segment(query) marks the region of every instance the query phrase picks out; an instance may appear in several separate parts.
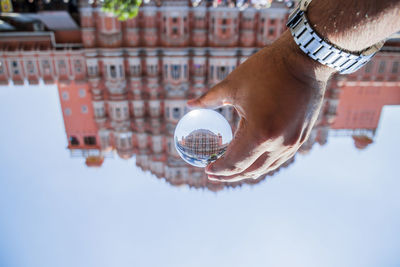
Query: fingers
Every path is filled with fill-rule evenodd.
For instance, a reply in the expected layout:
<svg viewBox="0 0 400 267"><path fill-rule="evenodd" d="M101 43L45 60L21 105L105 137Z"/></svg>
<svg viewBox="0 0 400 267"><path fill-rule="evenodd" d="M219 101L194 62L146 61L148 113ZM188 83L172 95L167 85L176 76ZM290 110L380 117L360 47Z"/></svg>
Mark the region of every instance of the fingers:
<svg viewBox="0 0 400 267"><path fill-rule="evenodd" d="M253 164L244 171L238 174L236 174L228 176L208 175L208 179L212 181L221 181L234 182L239 181L245 179L252 178L256 176L260 176L260 170L264 170L267 163L270 159L269 154L267 151L266 153L262 154Z"/></svg>
<svg viewBox="0 0 400 267"><path fill-rule="evenodd" d="M249 127L247 121L242 118L239 124L238 129L235 134L234 138L227 148L227 150L223 156L214 162L208 165L205 170L207 174L222 176L229 176L234 175L240 173L246 169L254 163L264 152L259 144L263 140L259 140L259 138L256 131Z"/></svg>
<svg viewBox="0 0 400 267"><path fill-rule="evenodd" d="M270 153L266 152L259 157L252 165L242 172L234 175L226 176L212 175L208 175L208 179L212 181L237 182L246 179L255 179L271 171L275 170L290 159L293 155L294 157L295 151L289 150L287 152L280 154L277 158Z"/></svg>
<svg viewBox="0 0 400 267"><path fill-rule="evenodd" d="M216 85L207 92L198 98L197 99L189 100L186 104L191 107L204 108L215 108L224 105L228 104L232 104L231 90L228 88L227 83L226 81L223 81Z"/></svg>

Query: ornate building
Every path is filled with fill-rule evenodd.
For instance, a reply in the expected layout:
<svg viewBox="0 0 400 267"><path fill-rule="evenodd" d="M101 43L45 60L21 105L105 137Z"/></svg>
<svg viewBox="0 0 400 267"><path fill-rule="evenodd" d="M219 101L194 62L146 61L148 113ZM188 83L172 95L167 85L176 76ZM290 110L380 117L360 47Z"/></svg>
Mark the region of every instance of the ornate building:
<svg viewBox="0 0 400 267"><path fill-rule="evenodd" d="M222 147L222 137L220 133L216 134L208 130L204 129L199 129L190 133L186 138L184 137L177 143L183 147L186 152L192 155L195 155L199 157L208 157L213 154L219 154Z"/></svg>
<svg viewBox="0 0 400 267"><path fill-rule="evenodd" d="M116 154L122 159L136 158L136 165L145 170L149 170L159 178L164 178L172 185L186 184L195 188L206 188L216 191L226 186L235 187L247 183L257 183L264 178L236 183L216 184L208 181L202 169L189 166L181 160L174 146L173 134L176 123L188 110L186 106L187 99L198 96L223 79L242 62L261 47L273 42L285 29L285 22L290 10L282 3L275 3L267 9L248 8L242 11L232 7L190 6L188 1L174 1L168 0L158 6L153 4L144 5L136 18L122 22L109 14L103 13L97 3L80 2L82 44L56 43L50 32L0 33L0 84L38 84L41 79L47 84L57 84L71 157L84 157L88 166L101 166L105 159ZM398 67L400 56L396 47L391 45L373 59L372 64L352 75L335 77L327 89L322 111L309 139L300 150L304 153L309 151L314 143L326 144L331 127L335 134L345 133L354 136L357 147L364 147L366 135L372 140L382 106L388 104L400 104ZM231 106L218 109L235 129L238 117ZM286 167L293 162L293 158L282 166Z"/></svg>

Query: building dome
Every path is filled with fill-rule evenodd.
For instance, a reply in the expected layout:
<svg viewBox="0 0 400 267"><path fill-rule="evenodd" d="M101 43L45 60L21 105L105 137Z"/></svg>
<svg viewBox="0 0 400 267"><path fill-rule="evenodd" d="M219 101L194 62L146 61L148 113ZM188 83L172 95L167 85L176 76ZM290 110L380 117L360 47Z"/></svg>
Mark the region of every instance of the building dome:
<svg viewBox="0 0 400 267"><path fill-rule="evenodd" d="M131 158L133 155L133 151L131 150L118 150L117 148L117 153L120 158L123 159L127 160Z"/></svg>
<svg viewBox="0 0 400 267"><path fill-rule="evenodd" d="M104 157L100 156L89 156L88 158L87 156L85 163L87 167L101 167L104 161Z"/></svg>
<svg viewBox="0 0 400 267"><path fill-rule="evenodd" d="M352 137L354 141L354 144L356 148L362 150L366 148L369 144L373 143L373 140L371 138L364 135L359 136L353 135Z"/></svg>

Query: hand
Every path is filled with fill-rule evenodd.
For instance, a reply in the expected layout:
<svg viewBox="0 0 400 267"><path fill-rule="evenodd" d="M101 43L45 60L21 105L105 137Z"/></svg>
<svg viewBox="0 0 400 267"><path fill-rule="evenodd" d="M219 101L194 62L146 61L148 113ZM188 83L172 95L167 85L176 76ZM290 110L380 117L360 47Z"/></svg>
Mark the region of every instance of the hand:
<svg viewBox="0 0 400 267"><path fill-rule="evenodd" d="M248 178L257 178L262 175L277 168L294 155L299 148L306 140L317 118L322 102L326 83L333 70L317 63L310 59L300 51L287 31L282 37L269 47L264 48L249 58L231 73L225 79L199 98L188 102L189 107L214 108L224 105L233 105L241 117L237 131L225 154L219 159L207 166L205 170L210 180L227 181L237 181Z"/></svg>

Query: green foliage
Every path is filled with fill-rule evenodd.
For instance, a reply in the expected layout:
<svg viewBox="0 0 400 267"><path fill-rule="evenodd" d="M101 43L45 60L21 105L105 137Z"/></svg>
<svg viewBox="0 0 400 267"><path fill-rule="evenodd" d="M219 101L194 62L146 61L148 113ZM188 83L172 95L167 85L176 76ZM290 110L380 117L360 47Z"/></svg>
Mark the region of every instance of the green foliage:
<svg viewBox="0 0 400 267"><path fill-rule="evenodd" d="M137 16L142 0L104 0L102 8L102 11L114 14L121 21L133 18Z"/></svg>

